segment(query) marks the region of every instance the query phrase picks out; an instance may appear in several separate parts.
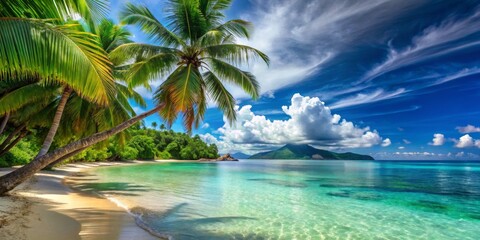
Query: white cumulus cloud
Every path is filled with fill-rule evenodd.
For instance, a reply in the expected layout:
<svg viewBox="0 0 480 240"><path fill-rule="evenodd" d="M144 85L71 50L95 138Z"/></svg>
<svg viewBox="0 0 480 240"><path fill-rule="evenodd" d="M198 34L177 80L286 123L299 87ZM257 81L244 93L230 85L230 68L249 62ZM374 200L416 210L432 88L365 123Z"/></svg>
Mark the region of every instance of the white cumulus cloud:
<svg viewBox="0 0 480 240"><path fill-rule="evenodd" d="M383 147L387 147L391 145L391 140L388 138L387 138L383 140L381 146Z"/></svg>
<svg viewBox="0 0 480 240"><path fill-rule="evenodd" d="M368 127L361 127L357 126L353 123L341 118L339 114L332 114L331 110L318 97L305 97L297 93L292 96L290 106L283 106L282 110L288 116L288 120L272 120L268 119L263 115L258 115L253 112L251 105L236 108L237 116L236 124L231 125L225 120L225 125L217 130L220 135L219 139L212 139L212 135L202 135L203 138L211 143L217 143L222 152L243 149L247 144L249 149L253 146L257 146L270 147L288 143L306 143L321 147L344 148L370 147L391 141L386 139L382 143L382 139L376 130L372 130Z"/></svg>
<svg viewBox="0 0 480 240"><path fill-rule="evenodd" d="M455 143L455 147L460 148L464 148L473 147L474 145L474 141L472 137L468 134L465 134L465 135L459 138L459 140L455 140L456 144Z"/></svg>
<svg viewBox="0 0 480 240"><path fill-rule="evenodd" d="M429 143L430 145L437 146L442 146L445 142L446 141L444 135L439 133L437 133L433 135L434 137L431 143Z"/></svg>

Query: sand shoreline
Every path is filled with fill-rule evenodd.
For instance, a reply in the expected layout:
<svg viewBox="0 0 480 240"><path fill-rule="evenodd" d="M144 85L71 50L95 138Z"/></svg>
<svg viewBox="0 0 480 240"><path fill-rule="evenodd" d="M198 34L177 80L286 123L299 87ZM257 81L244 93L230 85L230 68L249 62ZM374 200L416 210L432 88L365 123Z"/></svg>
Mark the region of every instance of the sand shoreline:
<svg viewBox="0 0 480 240"><path fill-rule="evenodd" d="M68 186L65 182L67 176L70 182L75 177L82 177L81 173L89 168L147 163L142 161L132 162L108 162L67 164L53 171L43 171L35 175L35 177L20 186L12 192L10 196L0 198L0 239L36 239L40 240L69 239L159 239L137 225L135 218L119 206L104 197L82 192ZM5 174L13 169L0 169L0 175Z"/></svg>

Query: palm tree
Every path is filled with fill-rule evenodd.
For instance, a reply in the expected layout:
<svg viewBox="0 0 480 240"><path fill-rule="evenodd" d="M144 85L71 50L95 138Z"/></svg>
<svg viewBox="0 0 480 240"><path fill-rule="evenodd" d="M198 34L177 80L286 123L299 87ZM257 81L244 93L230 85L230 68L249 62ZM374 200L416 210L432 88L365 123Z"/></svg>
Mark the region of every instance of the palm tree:
<svg viewBox="0 0 480 240"><path fill-rule="evenodd" d="M129 99L133 99L140 106L145 107L146 103L142 97L132 89L127 87L120 83L120 78L114 84L114 91L109 96L109 106L98 105L74 95L70 102L66 112L65 121L62 121L60 130L57 135L66 142L89 136L97 132L107 130L127 120L133 116L135 116L135 112L129 103ZM131 34L125 27L114 24L112 20L104 19L96 26L91 24L90 28L92 32L98 34L102 48L107 52L111 51L122 44L129 43ZM115 136L115 140L119 146L125 144L128 134L124 131ZM50 164L47 168L51 168L65 158L62 158ZM120 70L114 70L114 75L121 75ZM86 118L83 116L92 116L92 118Z"/></svg>
<svg viewBox="0 0 480 240"><path fill-rule="evenodd" d="M190 132L194 124L196 128L202 120L207 106L207 94L218 105L230 122L235 122L235 100L225 87L224 83L230 83L240 87L255 99L259 96L259 85L254 75L240 69L236 65L246 64L250 57L258 57L268 63L269 59L265 54L251 47L234 43L237 38L248 38L251 24L246 21L238 19L222 22L224 16L221 11L230 6L230 0L216 1L203 0L198 1L171 0L166 15L169 28L166 27L145 7L128 4L121 14L124 23L138 25L142 30L159 44L155 45L139 43L124 44L113 51L110 56L114 62L132 62L132 57L137 61L130 65L126 75L131 87L139 85L148 85L149 80L160 78L166 79L155 92L156 101L165 105L160 111L161 116L169 126L176 120L179 113L183 113L184 127Z"/></svg>
<svg viewBox="0 0 480 240"><path fill-rule="evenodd" d="M61 85L63 89L58 106L48 133L37 156L41 156L47 153L52 143L59 126L65 106L72 92L76 92L80 96L100 104L108 104L107 96L112 87L113 80L110 62L105 52L98 43L98 37L83 30L77 22L65 21L73 11L83 15L87 21L93 22L92 2L100 9L104 7L103 1L95 0L91 1L83 0L60 1L50 0L40 3L25 0L17 1L6 0L1 2L0 19L0 76L0 81L10 80L21 81L36 79L43 84L56 83ZM58 17L60 20L53 21L46 18ZM4 116L8 116L12 109L8 109Z"/></svg>
<svg viewBox="0 0 480 240"><path fill-rule="evenodd" d="M158 126L156 122L152 122L151 125L153 129L156 129L157 127Z"/></svg>
<svg viewBox="0 0 480 240"><path fill-rule="evenodd" d="M55 110L56 104L55 95L59 92L59 88L54 86L44 85L40 85L37 83L33 82L2 81L0 84L0 115L5 114L5 118L4 123L8 134L0 145L0 156L6 153L13 147L34 128L39 127L48 127L53 115L49 113ZM12 131L7 131L9 127ZM7 112L5 109L11 109Z"/></svg>
<svg viewBox="0 0 480 240"><path fill-rule="evenodd" d="M0 178L0 194L4 194L32 176L36 172L54 161L73 155L126 129L145 118L157 112L171 125L179 113L183 113L184 123L187 131L191 131L193 125L197 126L203 119L207 103L207 95L212 98L223 112L229 121L233 122L235 118L235 100L225 87L224 82L235 84L241 87L255 99L259 94L259 84L251 73L241 70L236 66L245 64L253 57L258 57L268 63L268 57L258 50L244 45L235 44L236 38L242 38L249 37L250 23L242 20L233 20L222 22L224 16L221 12L230 6L232 0L204 0L198 1L172 0L168 2L170 7L167 12L168 28L161 24L147 8L128 4L126 8L122 13L125 23L139 25L152 39L157 41L159 45L132 43L121 45L110 53L111 60L116 63L123 62L120 75L125 77L130 87L141 85L148 86L148 81L162 77L167 78L155 92L156 107L142 114L136 116L108 130L100 132L73 142L37 158L28 164Z"/></svg>

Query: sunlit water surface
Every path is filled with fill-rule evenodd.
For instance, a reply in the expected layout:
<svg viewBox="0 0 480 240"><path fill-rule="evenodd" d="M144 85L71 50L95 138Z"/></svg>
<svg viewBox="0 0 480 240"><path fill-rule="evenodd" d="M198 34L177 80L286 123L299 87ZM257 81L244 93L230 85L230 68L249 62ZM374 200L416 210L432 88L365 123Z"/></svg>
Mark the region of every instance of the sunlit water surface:
<svg viewBox="0 0 480 240"><path fill-rule="evenodd" d="M175 239L440 239L480 239L480 163L389 162L361 161L244 160L239 162L207 163L161 163L114 167L98 168L89 173L94 175L75 185L82 190L94 190L125 205L150 228L157 232L170 235Z"/></svg>

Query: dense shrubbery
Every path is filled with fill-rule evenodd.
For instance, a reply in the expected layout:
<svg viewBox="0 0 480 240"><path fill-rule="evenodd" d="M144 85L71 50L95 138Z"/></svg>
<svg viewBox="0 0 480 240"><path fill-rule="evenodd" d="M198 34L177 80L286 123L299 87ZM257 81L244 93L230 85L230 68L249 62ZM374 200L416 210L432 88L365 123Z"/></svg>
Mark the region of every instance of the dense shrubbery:
<svg viewBox="0 0 480 240"><path fill-rule="evenodd" d="M214 158L218 157L218 151L216 145L209 145L202 141L199 136L192 137L184 133L179 133L169 130L159 131L151 129L140 129L132 129L129 133L131 137L128 140L125 145L121 146L114 143L109 143L107 147L105 142L88 149L69 160L72 161L98 161L108 159L129 160L140 159L144 160L161 159L195 160L201 158Z"/></svg>
<svg viewBox="0 0 480 240"><path fill-rule="evenodd" d="M21 141L9 151L0 157L0 167L4 167L18 165L22 165L27 163L35 157L39 150L39 147L35 140L34 136L29 136L31 137L26 138L22 141ZM4 138L0 138L0 142L3 142Z"/></svg>
<svg viewBox="0 0 480 240"><path fill-rule="evenodd" d="M214 158L218 157L218 151L216 145L209 145L202 141L199 136L192 137L184 133L179 133L169 130L159 131L151 129L142 129L138 128L129 130L130 137L126 143L122 146L114 142L103 142L87 149L67 161L92 161L115 160L128 160L141 159L145 160L160 159L166 159L195 160L201 158ZM33 159L39 148L38 144L34 142L34 137L30 137L23 140L6 154L0 157L0 167L24 164Z"/></svg>

